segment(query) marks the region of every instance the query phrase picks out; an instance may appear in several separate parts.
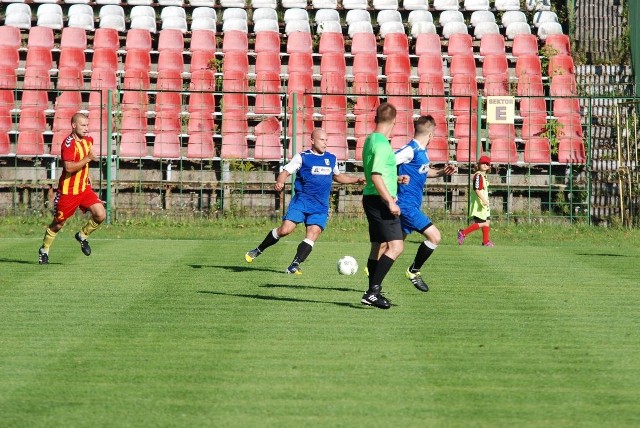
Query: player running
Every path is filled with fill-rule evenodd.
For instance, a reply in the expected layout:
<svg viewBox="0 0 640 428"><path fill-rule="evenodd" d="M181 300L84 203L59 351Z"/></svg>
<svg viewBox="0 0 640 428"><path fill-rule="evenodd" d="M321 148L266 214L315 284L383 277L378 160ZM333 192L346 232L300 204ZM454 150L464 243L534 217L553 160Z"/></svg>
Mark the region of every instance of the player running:
<svg viewBox="0 0 640 428"><path fill-rule="evenodd" d="M39 264L49 264L49 249L58 233L62 228L67 220L80 208L83 212L90 211L91 217L85 225L75 234L75 238L80 244L82 252L87 256L91 255L91 250L87 237L96 230L106 217L106 213L103 205L97 194L92 189L89 174L89 163L97 159L98 155L93 146L93 138L87 135L88 129L88 117L81 113L75 113L71 120L72 133L63 141L61 150L62 170L54 203L54 219L46 230L42 245L39 250Z"/></svg>
<svg viewBox="0 0 640 428"><path fill-rule="evenodd" d="M326 132L320 129L315 129L311 135L311 149L296 154L278 176L274 187L277 192L281 192L284 188L286 179L292 174L297 173L294 184L295 194L289 205L281 226L268 232L265 238L259 246L245 254L245 260L250 264L269 247L276 244L281 238L290 234L294 231L298 223L304 222L306 227L306 238L298 245L295 257L284 273L302 275L300 264L304 262L310 254L315 242L326 227L329 209L329 203L332 181L344 184L364 184L364 177L354 177L339 173L336 156L326 151L327 137Z"/></svg>
<svg viewBox="0 0 640 428"><path fill-rule="evenodd" d="M420 270L424 264L435 250L441 241L441 232L421 210L424 188L428 177L440 177L454 174L457 170L453 165L447 165L441 169L432 169L428 156L428 145L434 134L436 125L434 118L429 115L420 117L414 121L415 132L414 137L410 142L395 152L398 174L409 176L409 182L398 185L398 205L401 211L401 222L404 240L411 232L416 231L425 236L426 240L420 244L413 262L406 270L405 275L419 291L426 292L430 289L422 278Z"/></svg>

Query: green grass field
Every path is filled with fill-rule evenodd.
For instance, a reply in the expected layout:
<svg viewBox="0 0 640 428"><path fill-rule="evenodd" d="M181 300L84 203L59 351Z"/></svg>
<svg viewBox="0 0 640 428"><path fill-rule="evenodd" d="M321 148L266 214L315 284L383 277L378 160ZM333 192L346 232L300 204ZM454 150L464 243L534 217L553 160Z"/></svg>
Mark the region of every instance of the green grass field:
<svg viewBox="0 0 640 428"><path fill-rule="evenodd" d="M365 275L339 276L334 266L340 255L353 255L363 268L369 247L362 222L331 224L316 246L299 278L283 274L302 235L300 231L277 244L249 266L242 258L276 223L243 223L107 226L92 235L93 256L83 257L73 236L80 222L69 223L51 249L49 266L39 266L36 261L44 225L6 222L0 224L0 427L222 426L320 426L565 427L640 426L640 286L638 265L640 233L564 226L498 226L493 233L496 248L481 248L477 232L460 248L454 241L457 224L442 224L443 243L422 271L433 291L420 293L402 276L419 243L417 235L408 240L405 251L387 278L385 288L394 305L388 312L362 306L359 301L366 286Z"/></svg>

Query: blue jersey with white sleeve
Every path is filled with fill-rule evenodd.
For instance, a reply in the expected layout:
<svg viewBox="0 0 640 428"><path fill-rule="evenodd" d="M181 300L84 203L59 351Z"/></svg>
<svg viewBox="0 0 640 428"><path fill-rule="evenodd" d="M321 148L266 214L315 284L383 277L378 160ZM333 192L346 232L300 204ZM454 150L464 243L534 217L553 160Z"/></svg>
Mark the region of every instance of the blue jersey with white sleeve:
<svg viewBox="0 0 640 428"><path fill-rule="evenodd" d="M409 208L415 208L420 209L422 205L424 189L426 182L430 162L425 148L420 146L415 140L411 140L409 143L399 149L395 153L398 166L398 175L406 175L410 178L408 184L402 184L398 186L398 204L402 211Z"/></svg>
<svg viewBox="0 0 640 428"><path fill-rule="evenodd" d="M321 154L315 153L311 150L306 150L295 155L289 163L283 167L291 174L297 173L294 184L295 196L291 203L302 204L306 211L321 211L328 212L331 188L334 175L339 175L340 173L337 163L336 156L328 152Z"/></svg>

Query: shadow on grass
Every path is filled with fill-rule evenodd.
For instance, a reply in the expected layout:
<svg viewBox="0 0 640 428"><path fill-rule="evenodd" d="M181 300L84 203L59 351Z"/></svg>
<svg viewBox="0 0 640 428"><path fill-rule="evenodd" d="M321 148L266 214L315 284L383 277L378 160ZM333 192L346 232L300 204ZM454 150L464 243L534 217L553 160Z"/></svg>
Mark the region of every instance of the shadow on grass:
<svg viewBox="0 0 640 428"><path fill-rule="evenodd" d="M0 258L0 263L8 263L23 264L27 265L38 264L38 260L32 261L20 260L18 259ZM61 264L59 263L49 263L52 264Z"/></svg>
<svg viewBox="0 0 640 428"><path fill-rule="evenodd" d="M622 254L602 253L595 253L589 254L591 253L576 253L576 255L581 256L587 256L606 257L631 257L628 255Z"/></svg>
<svg viewBox="0 0 640 428"><path fill-rule="evenodd" d="M302 303L329 304L358 310L367 309L365 306L356 304L355 303L323 301L286 297L272 296L253 294L248 294L228 293L213 291L206 291L202 290L197 293L204 294L210 294L224 296L236 297L259 300L288 302L297 303Z"/></svg>
<svg viewBox="0 0 640 428"><path fill-rule="evenodd" d="M282 270L252 266L236 265L212 265L192 264L187 265L194 269L205 269L203 268L223 269L228 271L237 273L242 272L254 271L267 272L284 273L284 269Z"/></svg>
<svg viewBox="0 0 640 428"><path fill-rule="evenodd" d="M355 288L337 287L322 287L302 285L273 284L265 284L260 286L262 288L274 288L297 289L322 290L340 291L345 292L363 292L363 290L353 289Z"/></svg>

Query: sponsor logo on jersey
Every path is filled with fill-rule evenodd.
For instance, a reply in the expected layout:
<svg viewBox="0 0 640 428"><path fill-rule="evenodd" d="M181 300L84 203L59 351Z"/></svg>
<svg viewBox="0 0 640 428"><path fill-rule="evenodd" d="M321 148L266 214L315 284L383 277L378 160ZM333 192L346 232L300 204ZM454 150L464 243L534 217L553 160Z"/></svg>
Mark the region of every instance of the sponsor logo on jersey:
<svg viewBox="0 0 640 428"><path fill-rule="evenodd" d="M311 170L312 175L330 175L332 171L330 167L317 166L313 166Z"/></svg>

